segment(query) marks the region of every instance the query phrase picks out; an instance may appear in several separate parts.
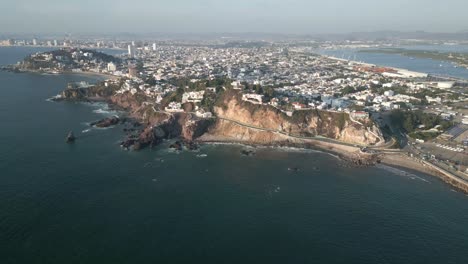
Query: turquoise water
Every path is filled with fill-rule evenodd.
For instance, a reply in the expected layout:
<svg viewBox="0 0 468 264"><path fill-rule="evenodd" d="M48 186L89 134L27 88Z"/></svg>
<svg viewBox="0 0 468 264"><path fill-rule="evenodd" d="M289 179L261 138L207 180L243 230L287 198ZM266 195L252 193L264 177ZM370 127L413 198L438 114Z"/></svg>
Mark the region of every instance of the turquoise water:
<svg viewBox="0 0 468 264"><path fill-rule="evenodd" d="M413 172L409 174L385 167L360 169L345 167L332 155L314 152L260 149L254 157L241 157L239 146L204 146L199 153L170 153L164 145L153 151L123 152L118 145L123 136L122 127L81 132L88 129L86 123L103 117L104 105L49 102L45 99L58 93L70 81L93 80L83 76L0 73L0 124L0 263L323 263L466 263L468 259L468 196L451 190L449 186L432 177ZM32 50L20 48L0 48L0 63L15 62ZM64 144L64 138L70 129L79 137L74 145ZM298 173L288 171L288 167L299 167ZM196 158L201 153L207 153L207 158Z"/></svg>

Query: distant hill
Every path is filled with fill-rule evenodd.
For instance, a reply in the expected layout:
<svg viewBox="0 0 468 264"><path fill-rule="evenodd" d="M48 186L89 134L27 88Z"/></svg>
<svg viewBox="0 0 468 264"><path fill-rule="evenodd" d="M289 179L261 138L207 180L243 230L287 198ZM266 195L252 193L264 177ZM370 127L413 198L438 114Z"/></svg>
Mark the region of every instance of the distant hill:
<svg viewBox="0 0 468 264"><path fill-rule="evenodd" d="M91 34L74 34L73 37L79 39L90 39L97 38L127 40L190 40L194 41L207 40L217 40L221 39L229 41L245 40L256 41L273 41L296 40L312 40L325 41L329 40L333 41L348 40L403 40L407 39L430 40L449 40L468 41L468 29L453 33L416 31L405 32L388 30L384 31L356 32L339 34L340 33L310 34L271 33L259 32L244 32L234 33L230 32L206 33L163 33L159 32L137 33L130 33L126 32L107 34L99 34L95 33ZM0 34L0 39L29 39L36 35L40 35L44 37L59 39L62 37L49 34Z"/></svg>

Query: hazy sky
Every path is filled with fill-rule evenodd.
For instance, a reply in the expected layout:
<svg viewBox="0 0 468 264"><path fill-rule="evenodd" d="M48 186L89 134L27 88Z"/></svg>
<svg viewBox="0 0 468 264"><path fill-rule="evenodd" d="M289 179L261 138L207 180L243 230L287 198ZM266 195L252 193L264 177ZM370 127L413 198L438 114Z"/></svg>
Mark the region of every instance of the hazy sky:
<svg viewBox="0 0 468 264"><path fill-rule="evenodd" d="M77 33L134 32L138 33L149 32L195 33L248 32L289 33L343 33L361 31L390 30L422 30L434 32L453 32L468 29L468 0L296 0L125 0L0 0L0 33L49 33L68 32Z"/></svg>

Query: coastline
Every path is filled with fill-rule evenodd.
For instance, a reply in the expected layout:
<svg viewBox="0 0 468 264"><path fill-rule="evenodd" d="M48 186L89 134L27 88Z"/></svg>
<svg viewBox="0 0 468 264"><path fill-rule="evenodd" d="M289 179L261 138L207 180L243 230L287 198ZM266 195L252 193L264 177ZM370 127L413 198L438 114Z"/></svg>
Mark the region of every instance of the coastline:
<svg viewBox="0 0 468 264"><path fill-rule="evenodd" d="M103 77L114 80L119 78L120 76L104 73L95 72L87 71L82 71L78 72L72 71L68 71L52 72L36 70L26 70L22 69L20 70L6 66L4 67L0 67L0 70L7 71L7 72L20 73L18 74L25 73L37 74L50 75L79 75L86 76Z"/></svg>
<svg viewBox="0 0 468 264"><path fill-rule="evenodd" d="M58 73L61 74L71 74L75 75L92 76L101 77L105 77L112 80L115 80L119 78L119 76L103 73L91 72L87 71L84 71L80 72L68 72Z"/></svg>
<svg viewBox="0 0 468 264"><path fill-rule="evenodd" d="M348 149L343 149L342 145L331 143L319 144L323 142L305 143L271 144L265 145L239 141L238 142L234 141L218 140L210 139L212 140L198 140L198 142L202 144L223 145L237 145L245 147L260 148L269 148L277 150L294 151L312 151L333 156L343 162L352 163L356 152L353 152ZM457 190L462 192L468 195L468 182L465 181L451 174L450 172L442 171L429 163L415 158L412 158L403 154L387 154L382 155L379 163L395 168L399 169L416 171L436 178L451 186ZM375 166L378 164L370 165L371 166Z"/></svg>
<svg viewBox="0 0 468 264"><path fill-rule="evenodd" d="M352 63L357 65L361 65L371 67L383 67L395 70L395 71L410 72L416 74L423 74L428 76L440 78L446 80L463 81L467 81L466 77L461 76L447 75L443 74L445 73L439 73L435 74L416 70L412 70L403 68L394 67L382 64L381 63L377 64L366 62L350 60L345 59L336 57L331 55L323 54L319 54L319 55L335 61L346 62Z"/></svg>
<svg viewBox="0 0 468 264"><path fill-rule="evenodd" d="M406 71L415 73L420 74L424 74L429 75L428 73L424 72L417 71L401 68L394 67L382 65L375 64L364 62L350 60L339 58L333 56L325 55L321 55L331 59L337 61L347 62L355 64L360 65L371 67L383 67L397 71Z"/></svg>
<svg viewBox="0 0 468 264"><path fill-rule="evenodd" d="M455 188L463 193L468 194L468 182L456 176L449 172L435 166L428 162L414 158L401 154L395 154L391 155L387 154L382 158L382 163L390 166L413 170L436 177L437 178Z"/></svg>
<svg viewBox="0 0 468 264"><path fill-rule="evenodd" d="M260 147L289 150L296 149L320 151L338 158L342 161L347 162L352 166L361 167L372 166L379 162L394 167L399 167L418 171L438 178L464 192L468 194L468 181L454 179L455 176L450 176L449 172L442 172L422 161L399 154L398 155L390 154L370 154L361 152L359 147L347 146L338 143L326 142L310 139L288 139L281 141L264 144L259 144L254 142L236 141L231 138L224 138L214 135L209 135L205 134L200 138L193 140L203 144L233 144L247 146ZM26 73L49 74L55 75L68 74L87 76L100 77L117 80L119 76L96 72L84 71L77 72L71 71L63 71L55 73L31 70L23 70L19 72ZM342 59L326 56L332 59L340 60ZM90 98L88 98L92 101L97 101Z"/></svg>
<svg viewBox="0 0 468 264"><path fill-rule="evenodd" d="M385 164L395 168L401 168L413 170L432 176L436 177L465 193L468 193L468 182L461 180L457 181L454 176L448 172L442 173L440 171L421 161L401 154L390 154L386 153L374 154L363 153L359 147L349 146L331 142L327 142L310 139L286 139L283 141L274 142L265 144L261 144L253 142L237 141L230 138L225 138L215 135L205 134L200 137L192 141L203 144L223 144L248 146L258 148L270 148L287 150L291 150L295 149L300 150L312 150L321 152L325 154L331 155L337 158L341 161L346 162L351 166L360 167L374 166L379 163ZM109 77L110 75L100 73L88 72L75 72L72 74ZM106 100L104 100L109 106L119 106ZM103 100L91 100L94 101L101 101ZM133 118L139 119L138 116Z"/></svg>
<svg viewBox="0 0 468 264"><path fill-rule="evenodd" d="M376 157L360 152L360 148L346 146L334 143L316 141L302 142L280 142L268 144L261 144L243 141L235 141L211 137L208 139L203 137L195 140L198 143L202 144L225 145L237 145L255 148L268 148L278 150L297 150L314 151L330 155L342 161L356 165L356 167L360 167L371 166L364 163L358 166L356 162L358 159L364 160L371 160Z"/></svg>
<svg viewBox="0 0 468 264"><path fill-rule="evenodd" d="M381 163L396 168L414 170L437 178L465 193L468 193L468 182L460 179L460 181L452 181L457 177L448 172L442 172L436 168L416 158L411 158L401 153L373 153L371 154L362 152L361 148L352 146L344 145L337 143L320 141L311 139L286 139L282 141L273 142L265 144L258 143L239 140L239 141L224 137L211 134L205 134L200 137L192 140L196 143L210 145L237 145L245 147L260 148L268 148L277 150L292 151L313 151L332 156L340 161L345 162L354 167L364 167L375 166ZM108 101L104 101L111 106L119 108L117 105ZM140 118L134 116L137 120Z"/></svg>
<svg viewBox="0 0 468 264"><path fill-rule="evenodd" d="M287 146L269 145L265 145L249 144L245 142L238 142L216 141L196 141L200 144L203 145L226 146L240 146L245 148L262 149L268 149L278 151L295 152L318 153L328 155L343 162L347 162L347 158L342 154L344 153L335 152L322 148L318 147L314 147L310 148L298 146Z"/></svg>

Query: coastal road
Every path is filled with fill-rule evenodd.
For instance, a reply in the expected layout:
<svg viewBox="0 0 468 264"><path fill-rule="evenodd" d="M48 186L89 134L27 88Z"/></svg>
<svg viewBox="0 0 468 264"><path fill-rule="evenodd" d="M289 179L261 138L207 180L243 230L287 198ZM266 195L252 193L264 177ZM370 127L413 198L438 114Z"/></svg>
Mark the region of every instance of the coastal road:
<svg viewBox="0 0 468 264"><path fill-rule="evenodd" d="M226 118L221 117L217 117L218 119L230 122L247 128L265 132L269 132L279 134L288 137L296 139L307 140L313 140L323 142L336 144L353 147L366 147L362 145L348 143L320 136L307 137L295 135L290 134L282 131L266 128L259 127L244 123L234 120Z"/></svg>
<svg viewBox="0 0 468 264"><path fill-rule="evenodd" d="M265 132L269 132L278 134L292 138L296 139L305 140L310 140L328 143L336 144L351 147L363 148L365 147L375 152L382 153L401 153L406 151L398 149L393 149L387 148L392 146L396 142L393 138L391 142L389 142L382 146L375 147L371 146L371 147L363 145L357 144L353 144L340 141L320 136L307 137L289 134L285 132L277 130L259 127L248 124L243 123L238 121L226 118L221 117L217 117L218 119L228 121L244 127Z"/></svg>
<svg viewBox="0 0 468 264"><path fill-rule="evenodd" d="M227 121L243 127L264 132L268 132L277 134L281 135L295 139L305 140L309 140L328 143L357 148L362 148L366 147L374 151L384 152L388 151L389 152L401 152L401 150L389 149L388 147L392 146L395 142L393 138L392 141L380 146L372 146L370 147L366 145L348 143L333 139L320 136L313 136L309 137L289 134L283 131L261 127L256 126L248 124L231 119L217 116L219 117L215 117L221 120ZM163 113L173 116L173 114L165 111L155 109L154 106L152 108L154 112ZM191 114L195 114L193 111Z"/></svg>

